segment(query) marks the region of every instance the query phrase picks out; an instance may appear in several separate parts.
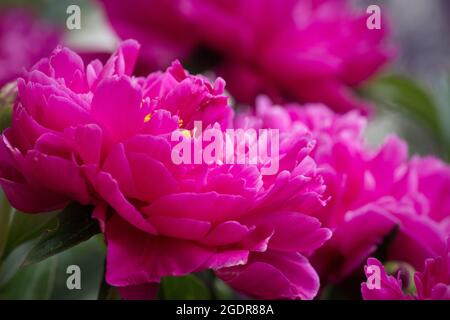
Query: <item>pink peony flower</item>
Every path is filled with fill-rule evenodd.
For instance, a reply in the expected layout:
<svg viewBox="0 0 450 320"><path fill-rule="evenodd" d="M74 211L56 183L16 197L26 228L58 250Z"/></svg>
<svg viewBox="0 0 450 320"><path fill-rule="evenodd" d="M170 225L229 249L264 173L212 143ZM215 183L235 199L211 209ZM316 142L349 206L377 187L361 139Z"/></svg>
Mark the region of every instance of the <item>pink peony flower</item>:
<svg viewBox="0 0 450 320"><path fill-rule="evenodd" d="M0 10L0 87L11 81L15 80L21 73L24 68L29 68L41 58L50 54L57 44L59 39L59 33L52 27L41 21L39 21L29 12L19 9Z"/></svg>
<svg viewBox="0 0 450 320"><path fill-rule="evenodd" d="M375 266L379 268L381 277L380 288L369 288L366 282L361 284L361 289L362 295L365 300L408 300L412 299L421 300L450 300L450 254L447 248L447 252L442 256L434 258L426 259L424 265L423 272L416 272L414 276L414 280L416 292L411 295L403 291L402 281L399 276L396 278L387 274L383 266L377 259L369 258L365 270L368 277L372 276L367 271L367 266Z"/></svg>
<svg viewBox="0 0 450 320"><path fill-rule="evenodd" d="M319 288L319 278L305 256L319 247L330 237L330 230L321 227L318 219L307 214L324 204L321 194L324 190L323 182L309 154L312 146L311 134L304 128L280 139L280 158L278 175L262 176L261 171L264 164L248 165L216 164L175 164L170 157L174 143L170 136L176 131L192 142L196 135L193 122L199 119L205 128L230 129L232 112L223 93L224 81L218 78L213 85L200 76L190 76L177 61L164 72L154 73L145 78L132 77L131 73L138 54L138 43L126 40L104 65L94 60L85 67L80 57L68 49L58 47L50 57L39 62L18 81L18 99L14 108L12 125L3 133L0 146L0 184L14 207L27 212L41 212L61 208L71 201L95 205L94 217L99 220L107 242L107 282L120 288L123 295L130 298L146 298L155 293L155 286L163 276L176 276L211 269L237 289L258 298L314 298ZM268 291L241 280L250 273L252 277L266 283L272 289Z"/></svg>
<svg viewBox="0 0 450 320"><path fill-rule="evenodd" d="M300 127L305 127L311 131L316 144L310 155L316 162L327 187L323 197L329 199L326 207L320 207L312 214L333 231L333 236L328 242L313 254L312 261L321 276L322 282L337 282L359 268L367 258L374 254L380 244L387 240L389 235L393 236L388 245L386 259L407 262L419 269L427 258L436 258L444 253L446 245L446 239L450 235L448 191L450 187L450 167L435 158L430 157L426 158L414 157L408 161L406 145L396 137L391 137L378 149L369 148L362 137L366 120L354 111L341 115L336 114L322 105L308 105L300 109L298 105L274 106L267 98L259 98L254 117L250 117L245 113L237 116L237 126L243 126L280 128L281 132L291 132Z"/></svg>
<svg viewBox="0 0 450 320"><path fill-rule="evenodd" d="M366 112L369 106L352 94L352 88L356 87L376 73L394 54L384 43L387 31L384 13L382 29L370 30L366 24L369 15L349 9L348 1L318 0L275 1L243 0L221 1L200 0L142 1L136 0L131 3L116 0L102 1L112 25L122 38L137 37L143 44L146 58L153 65L165 66L174 56L185 60L205 47L219 56L215 70L229 81L229 90L237 100L252 104L258 94L265 93L278 100L292 100L304 102L322 102L341 112L356 108Z"/></svg>

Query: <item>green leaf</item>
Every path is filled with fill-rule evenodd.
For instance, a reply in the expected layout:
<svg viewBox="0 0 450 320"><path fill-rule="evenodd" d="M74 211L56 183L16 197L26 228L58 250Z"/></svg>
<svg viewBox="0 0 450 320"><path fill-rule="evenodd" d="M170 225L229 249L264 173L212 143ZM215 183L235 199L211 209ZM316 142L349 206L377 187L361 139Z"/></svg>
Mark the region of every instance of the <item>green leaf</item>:
<svg viewBox="0 0 450 320"><path fill-rule="evenodd" d="M163 299L168 300L205 300L210 298L210 294L207 287L200 279L193 275L188 275L181 277L164 277L161 283L160 290L160 295Z"/></svg>
<svg viewBox="0 0 450 320"><path fill-rule="evenodd" d="M11 222L11 218L13 210L6 198L3 192L0 189L0 262L4 254L5 249L7 245L8 238Z"/></svg>
<svg viewBox="0 0 450 320"><path fill-rule="evenodd" d="M398 75L385 75L375 79L366 85L362 90L362 94L368 98L374 101L381 106L401 111L407 114L423 124L435 135L440 137L440 123L436 104L429 92L419 84L404 76Z"/></svg>
<svg viewBox="0 0 450 320"><path fill-rule="evenodd" d="M385 270L388 274L393 276L396 278L398 277L398 273L401 272L402 280L402 288L404 292L411 295L415 295L417 290L415 284L414 277L416 270L409 264L405 262L401 261L393 261L391 260L384 263Z"/></svg>
<svg viewBox="0 0 450 320"><path fill-rule="evenodd" d="M443 78L440 83L437 90L438 108L439 117L441 125L444 142L444 147L448 161L450 161L450 75Z"/></svg>
<svg viewBox="0 0 450 320"><path fill-rule="evenodd" d="M105 244L101 241L103 237L102 233L94 236L90 239L76 246L57 255L58 261L58 268L56 276L55 285L54 289L52 293L51 299L64 300L97 300L99 288L103 275L105 256ZM67 281L68 277L67 268L72 265L76 265L80 267L81 271L81 290L69 290L67 287Z"/></svg>
<svg viewBox="0 0 450 320"><path fill-rule="evenodd" d="M0 132L1 132L10 125L11 116L12 112L12 108L14 101L16 98L17 90L17 86L15 81L10 83L9 83L4 86L0 89Z"/></svg>
<svg viewBox="0 0 450 320"><path fill-rule="evenodd" d="M97 220L91 218L92 207L88 206L82 206L76 203L73 203L65 208L56 218L52 228L46 230L46 231L37 244L32 248L23 264L24 266L41 261L89 239L100 232Z"/></svg>
<svg viewBox="0 0 450 320"><path fill-rule="evenodd" d="M231 300L236 299L236 294L233 289L224 282L221 280L217 278L215 278L213 283L213 287L215 291L215 295L217 300Z"/></svg>
<svg viewBox="0 0 450 320"><path fill-rule="evenodd" d="M19 246L8 255L4 260L0 266L0 287L4 285L10 281L18 271L21 266L25 260L31 248L35 245L37 241L28 241Z"/></svg>
<svg viewBox="0 0 450 320"><path fill-rule="evenodd" d="M58 261L57 257L53 257L40 263L22 268L15 275L6 285L0 288L0 299L13 299L42 300L50 298L55 284Z"/></svg>
<svg viewBox="0 0 450 320"><path fill-rule="evenodd" d="M7 245L5 249L5 254L9 254L15 248L25 242L35 238L42 234L43 230L48 227L55 218L57 216L57 212L34 214L29 214L20 212L16 210L13 210L11 223L10 224Z"/></svg>

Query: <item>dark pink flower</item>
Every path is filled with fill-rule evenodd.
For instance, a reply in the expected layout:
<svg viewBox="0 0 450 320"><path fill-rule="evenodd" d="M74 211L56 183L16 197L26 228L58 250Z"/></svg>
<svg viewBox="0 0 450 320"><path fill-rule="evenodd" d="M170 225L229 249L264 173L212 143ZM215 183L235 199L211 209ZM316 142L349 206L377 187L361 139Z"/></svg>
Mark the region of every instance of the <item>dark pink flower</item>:
<svg viewBox="0 0 450 320"><path fill-rule="evenodd" d="M78 55L65 48L57 48L50 57L42 60L18 80L18 98L14 107L12 125L1 135L0 152L0 182L5 193L14 207L27 212L39 212L57 209L72 201L95 206L94 216L99 220L107 242L107 268L106 279L110 285L121 287L121 293L131 298L152 296L161 277L183 275L211 268L239 290L258 297L312 299L319 289L319 278L305 256L319 247L330 237L330 230L321 227L319 220L307 214L323 204L323 181L309 155L312 147L311 135L304 129L290 136L283 136L280 141L279 172L272 176L262 176L263 164L176 164L172 159L172 132L183 133L191 144L198 133L194 129L194 120L202 121L204 128L230 129L232 113L224 93L224 81L218 78L213 85L203 77L189 75L177 61L164 72L153 73L145 78L131 76L139 45L134 41L125 41L104 65L96 59L86 66ZM248 268L253 269L259 260L266 264L251 274L265 282L268 270L279 274L270 285L274 290L265 294L260 290L235 279Z"/></svg>
<svg viewBox="0 0 450 320"><path fill-rule="evenodd" d="M312 256L313 264L319 272L322 282L339 281L360 267L367 258L375 253L378 247L392 235L386 253L387 259L407 262L416 268L420 268L426 258L436 258L444 253L446 245L446 240L450 233L449 222L448 190L450 186L450 167L434 157L425 158L415 157L408 159L406 144L394 136L388 137L385 143L379 148L370 148L365 142L362 134L367 120L354 111L341 115L333 112L322 105L308 105L301 107L294 105L276 106L265 98L259 98L255 113L249 117L248 113L238 114L236 122L238 126L249 126L257 128L278 128L287 134L303 127L311 132L316 142L310 155L316 162L327 188L323 195L328 201L326 206L317 208L313 215L333 231L333 237Z"/></svg>
<svg viewBox="0 0 450 320"><path fill-rule="evenodd" d="M185 59L206 47L218 56L215 70L229 81L229 91L240 101L252 104L258 94L265 93L276 99L306 102L323 102L341 113L355 108L367 111L369 106L352 94L352 89L374 75L392 56L392 50L383 43L387 32L384 11L382 29L370 30L366 24L369 15L351 9L345 0L292 0L287 1L231 0L225 1L195 0L147 1L135 0L130 3L116 0L102 1L112 25L122 38L135 37L144 43L145 58L153 65L165 66L173 57Z"/></svg>
<svg viewBox="0 0 450 320"><path fill-rule="evenodd" d="M17 9L0 11L0 88L8 82L16 79L22 72L25 68L29 68L41 58L50 54L57 44L59 40L59 32L49 25L42 21L37 20L32 14L26 11Z"/></svg>

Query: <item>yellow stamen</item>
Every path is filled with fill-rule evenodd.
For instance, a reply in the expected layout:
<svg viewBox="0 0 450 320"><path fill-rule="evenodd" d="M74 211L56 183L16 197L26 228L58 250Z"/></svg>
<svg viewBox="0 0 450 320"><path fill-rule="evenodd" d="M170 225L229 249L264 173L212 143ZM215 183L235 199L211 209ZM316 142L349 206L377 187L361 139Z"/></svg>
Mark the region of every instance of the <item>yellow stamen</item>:
<svg viewBox="0 0 450 320"><path fill-rule="evenodd" d="M188 138L191 138L191 133L190 131L185 129L181 129L182 135Z"/></svg>
<svg viewBox="0 0 450 320"><path fill-rule="evenodd" d="M151 118L151 114L147 114L149 115L146 115L144 119L144 123L148 122L148 120L149 122Z"/></svg>
<svg viewBox="0 0 450 320"><path fill-rule="evenodd" d="M179 127L182 127L183 125L183 120L181 119L179 119L178 122Z"/></svg>

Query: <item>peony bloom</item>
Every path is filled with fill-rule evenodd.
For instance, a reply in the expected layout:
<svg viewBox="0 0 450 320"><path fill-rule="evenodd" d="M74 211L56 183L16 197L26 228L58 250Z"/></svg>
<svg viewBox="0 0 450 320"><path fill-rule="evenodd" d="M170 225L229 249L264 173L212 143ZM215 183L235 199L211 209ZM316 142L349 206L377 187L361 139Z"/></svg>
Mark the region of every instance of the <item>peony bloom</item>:
<svg viewBox="0 0 450 320"><path fill-rule="evenodd" d="M389 240L385 259L407 262L418 270L426 259L440 257L445 251L447 238L450 234L449 224L450 216L448 193L450 186L450 167L442 162L432 157L423 158L417 157L408 160L406 144L395 137L389 137L381 147L374 149L367 146L363 138L363 131L366 120L354 111L342 115L336 114L322 105L307 105L300 109L298 105L274 106L267 98L259 98L253 118L245 114L237 116L237 125L247 125L259 128L269 127L280 128L281 132L291 132L300 127L305 127L311 131L316 144L310 155L316 162L327 187L324 196L329 201L325 207L320 207L312 214L333 231L333 237L312 255L312 261L321 276L323 282L336 282L346 277L359 268L367 258L373 255L381 244Z"/></svg>
<svg viewBox="0 0 450 320"><path fill-rule="evenodd" d="M41 58L50 54L57 44L59 39L59 34L55 29L41 21L39 21L29 12L17 9L0 11L0 87L11 81L15 80L21 73L24 68L29 68Z"/></svg>
<svg viewBox="0 0 450 320"><path fill-rule="evenodd" d="M217 57L214 70L229 81L229 90L237 100L252 104L258 94L265 93L278 100L325 103L341 113L353 108L367 111L369 106L352 94L352 90L377 72L392 56L392 50L383 43L388 31L383 19L382 29L369 30L366 23L369 16L364 12L354 12L348 5L349 1L319 0L274 1L242 0L222 1L200 0L143 1L135 0L130 3L117 0L102 0L112 25L121 38L135 37L143 43L145 55L151 66L164 66L174 57L186 59L199 52L210 51Z"/></svg>
<svg viewBox="0 0 450 320"><path fill-rule="evenodd" d="M366 282L361 284L361 289L362 295L365 300L403 300L407 299L426 300L450 300L450 253L447 248L447 252L442 256L434 258L426 259L423 268L423 272L416 272L414 276L414 281L416 292L412 294L404 293L402 281L398 275L396 278L387 274L382 264L376 258L369 258L365 270L368 277L372 276L367 271L368 266L375 266L379 268L381 277L380 288L369 288Z"/></svg>
<svg viewBox="0 0 450 320"><path fill-rule="evenodd" d="M194 121L202 121L204 128L216 128L221 132L231 126L232 111L224 94L224 81L219 78L212 84L203 77L189 75L177 61L164 72L153 73L144 78L130 76L140 47L135 41L125 41L104 65L97 60L85 66L78 55L65 48L57 48L49 58L43 59L18 81L18 98L14 107L12 125L3 133L0 146L0 183L12 205L25 212L41 212L61 208L71 201L95 206L94 216L99 220L107 242L107 283L120 288L123 297L145 298L154 294L156 284L165 276L178 276L209 269L216 270L218 275L237 289L249 295L260 298L312 299L319 289L319 279L305 255L314 251L330 237L330 230L321 227L319 220L308 214L324 204L322 197L324 189L323 180L309 154L313 146L310 133L303 129L280 138L279 173L264 177L261 172L265 164L175 164L172 158L173 145L172 134L177 133L192 143L199 133L194 126ZM242 281L250 272L253 282ZM272 289L265 292L264 285Z"/></svg>

